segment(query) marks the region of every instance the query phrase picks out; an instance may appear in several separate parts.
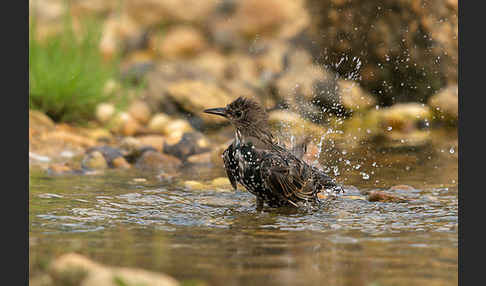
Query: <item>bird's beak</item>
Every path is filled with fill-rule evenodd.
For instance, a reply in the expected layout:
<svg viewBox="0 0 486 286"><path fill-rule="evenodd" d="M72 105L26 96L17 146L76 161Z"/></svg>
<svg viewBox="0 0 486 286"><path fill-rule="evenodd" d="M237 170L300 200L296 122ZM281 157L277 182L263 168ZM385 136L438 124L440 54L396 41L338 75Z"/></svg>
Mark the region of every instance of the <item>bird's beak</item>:
<svg viewBox="0 0 486 286"><path fill-rule="evenodd" d="M210 114L219 115L225 117L226 117L226 109L224 108L210 108L212 109L208 109L204 110L204 112Z"/></svg>

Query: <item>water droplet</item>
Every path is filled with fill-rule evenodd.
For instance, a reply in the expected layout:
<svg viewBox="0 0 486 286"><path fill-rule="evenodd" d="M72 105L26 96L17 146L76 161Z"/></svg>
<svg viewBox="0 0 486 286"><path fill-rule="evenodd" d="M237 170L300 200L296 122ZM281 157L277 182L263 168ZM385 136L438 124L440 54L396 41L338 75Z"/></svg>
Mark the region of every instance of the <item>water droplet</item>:
<svg viewBox="0 0 486 286"><path fill-rule="evenodd" d="M364 172L360 172L360 174L362 177L362 179L367 180L370 178L369 174L368 174Z"/></svg>

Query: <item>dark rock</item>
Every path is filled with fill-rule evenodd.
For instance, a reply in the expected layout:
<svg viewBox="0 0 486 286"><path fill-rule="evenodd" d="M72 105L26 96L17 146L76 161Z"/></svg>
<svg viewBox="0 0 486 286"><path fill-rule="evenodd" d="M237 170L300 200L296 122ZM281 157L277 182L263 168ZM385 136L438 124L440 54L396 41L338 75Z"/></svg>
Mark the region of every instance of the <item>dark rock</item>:
<svg viewBox="0 0 486 286"><path fill-rule="evenodd" d="M94 152L100 152L103 156L107 163L110 168L114 167L113 161L119 157L123 157L123 153L118 149L110 146L99 146L90 148L86 150L86 154L90 154Z"/></svg>
<svg viewBox="0 0 486 286"><path fill-rule="evenodd" d="M194 132L189 133L184 133L182 137L178 143L171 145L165 143L163 149L163 153L168 154L174 156L178 158L184 162L187 161L187 158L193 155L202 153L207 152L211 149L208 147L208 143L205 139L201 134Z"/></svg>
<svg viewBox="0 0 486 286"><path fill-rule="evenodd" d="M144 146L134 149L130 149L132 150L123 157L127 160L127 162L134 164L132 163L134 163L138 161L138 160L144 153L149 151L153 152L157 152L159 151L155 148L151 146Z"/></svg>

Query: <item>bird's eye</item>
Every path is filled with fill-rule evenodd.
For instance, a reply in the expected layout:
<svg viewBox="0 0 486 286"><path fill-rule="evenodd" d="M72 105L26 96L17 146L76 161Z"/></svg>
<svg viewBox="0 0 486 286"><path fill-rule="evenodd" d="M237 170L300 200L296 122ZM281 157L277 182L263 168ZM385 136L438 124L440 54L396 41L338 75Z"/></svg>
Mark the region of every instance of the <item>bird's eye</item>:
<svg viewBox="0 0 486 286"><path fill-rule="evenodd" d="M240 118L242 116L242 112L240 111L235 111L234 115L236 118Z"/></svg>

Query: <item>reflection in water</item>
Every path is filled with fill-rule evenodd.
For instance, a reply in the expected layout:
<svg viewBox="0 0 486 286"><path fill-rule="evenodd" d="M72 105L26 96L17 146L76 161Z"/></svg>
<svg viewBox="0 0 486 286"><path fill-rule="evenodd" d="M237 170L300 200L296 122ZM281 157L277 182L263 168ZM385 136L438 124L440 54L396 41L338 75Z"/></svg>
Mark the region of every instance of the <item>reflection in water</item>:
<svg viewBox="0 0 486 286"><path fill-rule="evenodd" d="M164 272L181 280L200 280L215 285L457 285L457 224L457 152L449 152L451 144L444 142L415 151L399 151L364 147L361 151L327 153L320 159L334 163L324 167L339 169L341 181L349 186L347 193L325 203L317 210L266 210L260 213L255 211L254 197L245 191L213 190L188 190L176 182L169 183L158 181L152 174L111 172L96 176L74 176L50 177L32 168L30 180L30 275L34 275L44 268L49 259L67 251L76 251L105 264L135 267ZM402 203L383 203L366 201L366 191L374 189L386 190L396 184L407 184L414 188L392 191L409 201ZM180 179L210 179L225 175L220 168L198 168L188 169ZM144 176L147 182L135 182L132 178Z"/></svg>

